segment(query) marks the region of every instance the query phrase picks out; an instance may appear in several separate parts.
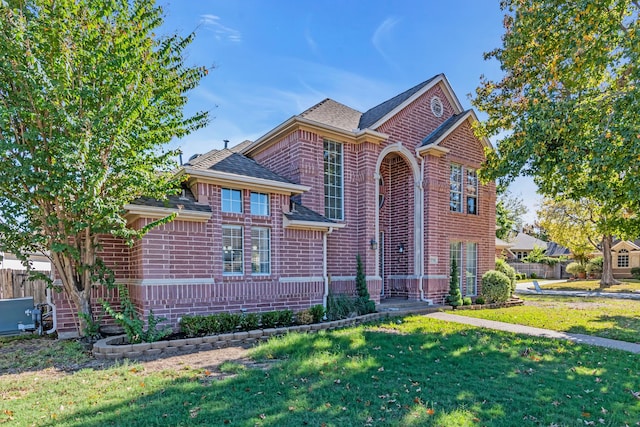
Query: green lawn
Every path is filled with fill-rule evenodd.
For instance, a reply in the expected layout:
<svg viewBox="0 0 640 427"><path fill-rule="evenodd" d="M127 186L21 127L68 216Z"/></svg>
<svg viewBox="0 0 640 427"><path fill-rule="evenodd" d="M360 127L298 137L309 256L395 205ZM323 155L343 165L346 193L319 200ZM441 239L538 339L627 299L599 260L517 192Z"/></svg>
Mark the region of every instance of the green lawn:
<svg viewBox="0 0 640 427"><path fill-rule="evenodd" d="M544 284L540 284L541 288L551 290L582 291L620 292L629 293L640 292L640 281L635 279L625 279L618 285L613 285L609 287L600 289L599 280L580 280L556 283ZM529 289L535 289L532 285Z"/></svg>
<svg viewBox="0 0 640 427"><path fill-rule="evenodd" d="M231 375L221 380L214 376L215 372L181 366L162 372L145 372L144 363L101 370L88 370L45 377L38 371L0 377L0 422L9 421L8 425L103 426L180 426L203 425L260 426L534 426L634 425L640 418L640 402L633 393L640 391L640 358L635 354L560 341L489 331L417 316L397 321L315 334L291 334L283 338L273 339L252 351L255 360L269 362L260 368L247 368L237 363L226 363L223 370Z"/></svg>
<svg viewBox="0 0 640 427"><path fill-rule="evenodd" d="M525 300L525 305L516 307L488 310L460 310L455 313L466 316L550 329L560 331L593 335L630 342L640 342L640 301L604 298L591 298L552 296L536 296L529 295L520 297Z"/></svg>

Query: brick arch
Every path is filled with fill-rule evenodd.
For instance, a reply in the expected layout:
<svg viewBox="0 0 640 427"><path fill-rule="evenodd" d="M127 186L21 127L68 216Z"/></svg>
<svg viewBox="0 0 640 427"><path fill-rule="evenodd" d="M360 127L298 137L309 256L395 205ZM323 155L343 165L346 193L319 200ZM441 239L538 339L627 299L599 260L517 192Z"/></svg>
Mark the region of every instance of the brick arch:
<svg viewBox="0 0 640 427"><path fill-rule="evenodd" d="M382 177L385 187L376 185L376 200L380 200L380 195L384 192L385 200L382 208L377 206L375 218L376 222L376 230L379 240L377 273L383 280L383 297L400 296L414 299L419 295L418 282L415 278L419 277L422 248L421 239L423 235L420 231L423 194L421 186L421 172L418 162L411 151L398 142L384 148L380 153L377 161L375 178L378 183ZM404 252L398 252L401 244Z"/></svg>

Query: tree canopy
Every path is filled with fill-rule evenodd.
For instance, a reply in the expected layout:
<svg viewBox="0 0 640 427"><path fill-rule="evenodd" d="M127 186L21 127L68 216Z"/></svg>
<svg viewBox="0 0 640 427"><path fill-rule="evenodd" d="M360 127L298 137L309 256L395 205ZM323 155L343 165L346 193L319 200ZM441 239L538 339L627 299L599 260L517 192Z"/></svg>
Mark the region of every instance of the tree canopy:
<svg viewBox="0 0 640 427"><path fill-rule="evenodd" d="M494 81L483 78L473 101L474 106L488 114L488 119L477 127L476 132L482 136L504 135L495 152L487 152L487 161L483 173L484 179L499 179L503 185L519 175L531 175L543 195L572 200L589 199L606 211L624 213L608 220L603 234L615 235L624 232L638 233L640 229L640 174L636 173L640 165L640 28L639 24L640 4L637 0L598 0L570 2L562 0L503 0L501 6L505 12L503 46L486 54L486 58L498 60L504 73L502 80Z"/></svg>
<svg viewBox="0 0 640 427"><path fill-rule="evenodd" d="M166 149L165 144L207 124L208 114L202 111L187 117L183 112L187 92L195 87L207 72L205 67L192 67L184 65L184 53L194 35L158 37L155 33L162 23L162 10L149 0L5 0L0 7L0 170L0 247L22 255L30 251L42 251L49 254L65 290L80 312L90 314L90 289L107 271L97 254L100 248L99 236L106 234L127 238L137 236L142 231L129 229L122 215L122 206L141 196L164 198L176 184L173 175L175 153Z"/></svg>
<svg viewBox="0 0 640 427"><path fill-rule="evenodd" d="M496 237L503 239L507 239L512 232L520 230L523 225L523 215L527 213L527 208L521 198L513 195L508 191L503 191L498 196L496 206Z"/></svg>

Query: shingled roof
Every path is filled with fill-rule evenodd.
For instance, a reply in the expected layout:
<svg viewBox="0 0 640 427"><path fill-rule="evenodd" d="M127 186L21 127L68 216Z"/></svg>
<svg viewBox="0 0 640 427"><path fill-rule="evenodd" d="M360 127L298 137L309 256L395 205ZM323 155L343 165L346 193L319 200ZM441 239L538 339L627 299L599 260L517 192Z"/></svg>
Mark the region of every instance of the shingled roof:
<svg viewBox="0 0 640 427"><path fill-rule="evenodd" d="M331 99L327 98L305 111L298 116L305 118L327 125L351 132L358 128L359 121L362 113L352 108Z"/></svg>
<svg viewBox="0 0 640 427"><path fill-rule="evenodd" d="M180 194L168 196L166 200L159 200L146 197L141 197L129 203L132 205L146 206L162 208L175 209L187 211L204 212L211 213L212 211L210 205L198 204L192 192L187 186L183 186Z"/></svg>
<svg viewBox="0 0 640 427"><path fill-rule="evenodd" d="M437 128L433 131L426 137L422 140L421 146L426 146L431 144L435 142L443 135L451 129L455 127L471 110L467 110L452 116L446 120Z"/></svg>
<svg viewBox="0 0 640 427"><path fill-rule="evenodd" d="M289 220L294 221L316 222L321 223L335 223L335 221L331 220L316 212L308 208L297 202L292 200L292 209L289 213L285 213L285 215Z"/></svg>
<svg viewBox="0 0 640 427"><path fill-rule="evenodd" d="M420 90L442 74L439 74L419 84L396 96L370 109L361 115L358 127L360 129L365 129L374 124L396 108Z"/></svg>
<svg viewBox="0 0 640 427"><path fill-rule="evenodd" d="M224 149L222 150L212 150L185 163L184 166L190 166L194 169L209 170L228 173L243 176L262 179L290 184L294 183L262 166L255 161L241 154L235 152L230 149Z"/></svg>

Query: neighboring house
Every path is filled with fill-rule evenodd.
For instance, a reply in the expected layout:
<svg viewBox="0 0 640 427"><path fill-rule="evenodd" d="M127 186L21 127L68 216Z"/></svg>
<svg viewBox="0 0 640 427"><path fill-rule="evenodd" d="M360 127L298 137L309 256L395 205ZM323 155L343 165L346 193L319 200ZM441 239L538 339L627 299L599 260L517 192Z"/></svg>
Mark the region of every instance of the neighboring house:
<svg viewBox="0 0 640 427"><path fill-rule="evenodd" d="M539 247L546 251L547 247L547 242L541 240L520 231L514 238L509 241L509 243L511 246L509 249L514 259L521 260L529 255L529 254L534 248Z"/></svg>
<svg viewBox="0 0 640 427"><path fill-rule="evenodd" d="M612 268L614 277L619 279L622 278L632 278L631 269L635 267L640 267L640 239L632 241L628 240L615 240L612 245L611 249L612 257ZM601 251L594 254L598 256L603 256Z"/></svg>
<svg viewBox="0 0 640 427"><path fill-rule="evenodd" d="M102 256L114 268L118 281L128 284L132 300L145 316L151 309L174 324L185 314L231 311L264 311L288 308L297 311L316 304L326 304L328 293L355 293L356 255L361 255L371 297L376 301L393 297L442 303L448 293L451 259L457 259L462 295L477 296L481 275L495 266L495 183L482 184L476 177L490 143L473 135L472 126L477 119L473 111L464 109L442 73L362 113L328 98L276 127L254 142L245 142L231 149L215 150L189 160L180 171L187 177L182 193L163 202L142 198L125 207L128 221L137 229L173 212L179 214L175 220L152 230L130 248L115 238L104 239ZM57 296L59 332L75 331L75 309Z"/></svg>
<svg viewBox="0 0 640 427"><path fill-rule="evenodd" d="M5 252L0 252L0 270L10 269L13 270L26 270L26 268L22 262L14 254ZM51 263L48 257L42 254L33 253L29 255L29 262L32 270L41 271L51 271Z"/></svg>
<svg viewBox="0 0 640 427"><path fill-rule="evenodd" d="M497 237L495 239L495 250L496 258L505 258L512 259L516 256L509 250L513 245Z"/></svg>

